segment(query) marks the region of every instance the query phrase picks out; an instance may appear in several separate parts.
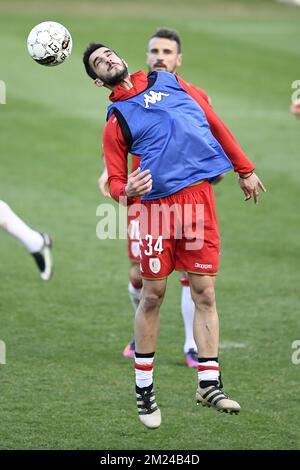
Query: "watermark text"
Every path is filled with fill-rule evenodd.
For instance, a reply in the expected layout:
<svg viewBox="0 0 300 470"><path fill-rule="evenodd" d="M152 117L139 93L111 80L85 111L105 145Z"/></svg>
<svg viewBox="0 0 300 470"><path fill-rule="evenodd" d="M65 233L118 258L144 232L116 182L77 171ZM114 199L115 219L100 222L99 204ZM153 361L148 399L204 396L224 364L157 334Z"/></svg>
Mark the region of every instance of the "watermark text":
<svg viewBox="0 0 300 470"><path fill-rule="evenodd" d="M6 104L6 85L4 81L0 80L0 105L2 104Z"/></svg>
<svg viewBox="0 0 300 470"><path fill-rule="evenodd" d="M293 352L291 358L292 363L295 365L296 365L300 364L300 340L294 340L291 346L294 351Z"/></svg>
<svg viewBox="0 0 300 470"><path fill-rule="evenodd" d="M151 202L151 204L135 203L128 206L127 211L125 207L126 203L122 197L122 201L117 207L111 204L102 204L97 207L96 214L100 219L97 225L96 230L97 237L101 240L108 239L126 239L128 230L127 219L131 220L129 227L130 232L135 229L141 241L149 241L150 237L153 241L174 239L177 240L185 239L186 250L199 250L203 247L204 239L204 204L180 204L174 203L173 205ZM135 226L131 221L136 221Z"/></svg>
<svg viewBox="0 0 300 470"><path fill-rule="evenodd" d="M0 340L0 364L4 365L5 363L6 365L6 346L4 341Z"/></svg>
<svg viewBox="0 0 300 470"><path fill-rule="evenodd" d="M291 88L295 90L292 94L291 97L292 104L300 99L300 80L296 80L292 82L291 87Z"/></svg>

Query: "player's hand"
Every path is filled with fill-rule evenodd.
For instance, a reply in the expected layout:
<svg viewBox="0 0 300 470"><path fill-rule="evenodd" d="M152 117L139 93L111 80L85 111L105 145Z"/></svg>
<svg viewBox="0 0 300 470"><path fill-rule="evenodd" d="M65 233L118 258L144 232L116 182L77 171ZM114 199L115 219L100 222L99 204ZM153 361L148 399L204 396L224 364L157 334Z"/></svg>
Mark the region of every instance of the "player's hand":
<svg viewBox="0 0 300 470"><path fill-rule="evenodd" d="M147 193L147 192L151 191L152 187L152 175L150 174L150 170L145 170L141 172L139 166L135 171L128 175L128 180L125 189L127 196L132 198L140 196Z"/></svg>
<svg viewBox="0 0 300 470"><path fill-rule="evenodd" d="M297 119L300 119L300 100L298 100L294 101L291 105L290 110L291 111L293 115L294 114Z"/></svg>
<svg viewBox="0 0 300 470"><path fill-rule="evenodd" d="M106 167L103 172L100 176L98 180L99 189L103 196L110 198L111 198L111 196L109 192L106 189L108 182L108 175Z"/></svg>
<svg viewBox="0 0 300 470"><path fill-rule="evenodd" d="M255 173L252 174L252 175L247 178L243 178L239 177L239 183L241 188L245 195L245 201L246 201L250 200L253 196L254 203L257 204L258 203L260 191L266 192L266 189L261 181Z"/></svg>

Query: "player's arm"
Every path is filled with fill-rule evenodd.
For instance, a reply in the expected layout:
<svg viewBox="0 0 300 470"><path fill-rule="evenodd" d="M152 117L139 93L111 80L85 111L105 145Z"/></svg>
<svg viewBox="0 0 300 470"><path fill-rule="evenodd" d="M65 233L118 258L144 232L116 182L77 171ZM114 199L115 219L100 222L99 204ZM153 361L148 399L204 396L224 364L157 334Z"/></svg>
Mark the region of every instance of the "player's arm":
<svg viewBox="0 0 300 470"><path fill-rule="evenodd" d="M265 192L266 190L258 176L254 172L255 168L251 161L247 157L232 134L205 99L203 99L195 90L195 86L194 88L182 81L182 85L190 95L200 106L203 110L205 114L213 135L221 145L233 165L234 169L239 175L239 183L241 188L245 195L245 201L249 200L253 197L255 204L257 204L260 190Z"/></svg>
<svg viewBox="0 0 300 470"><path fill-rule="evenodd" d="M108 175L106 165L105 158L103 150L103 145L102 148L102 156L104 164L104 168L102 173L99 177L98 180L98 184L100 191L104 197L112 198L109 192L107 191L108 181Z"/></svg>
<svg viewBox="0 0 300 470"><path fill-rule="evenodd" d="M245 201L250 200L253 196L254 203L258 204L259 195L260 191L267 192L263 184L259 178L254 172L255 168L251 161L247 157L244 153L232 134L210 106L205 105L204 111L211 128L213 134L222 146L225 152L232 163L235 171L239 174L239 184L245 196Z"/></svg>
<svg viewBox="0 0 300 470"><path fill-rule="evenodd" d="M251 161L246 156L229 130L210 106L206 106L205 113L213 134L222 146L229 159L230 159L234 167L234 171L239 174L239 184L245 196L245 202L253 198L255 204L258 204L259 195L260 191L267 192L263 184L259 178L254 172L255 168Z"/></svg>
<svg viewBox="0 0 300 470"><path fill-rule="evenodd" d="M205 114L211 130L214 136L222 146L225 152L232 163L235 171L242 174L246 174L254 170L254 166L246 156L229 130L216 113L207 100L201 94L198 88L186 82L180 77L178 77L179 82L181 85L193 99L197 102L204 112Z"/></svg>
<svg viewBox="0 0 300 470"><path fill-rule="evenodd" d="M105 127L103 133L103 146L107 169L108 175L108 183L111 196L118 202L125 202L127 197L127 205L134 203L134 198L142 195L151 190L152 186L152 178L148 170L141 172L139 168L127 176L127 167L128 147L118 123L113 114Z"/></svg>
<svg viewBox="0 0 300 470"><path fill-rule="evenodd" d="M212 132L214 136L218 141L221 145L234 167L234 171L240 174L247 174L255 170L255 168L253 164L247 157L241 148L232 134L223 122L218 116L215 112L212 107L208 106L203 101L202 108L205 113Z"/></svg>

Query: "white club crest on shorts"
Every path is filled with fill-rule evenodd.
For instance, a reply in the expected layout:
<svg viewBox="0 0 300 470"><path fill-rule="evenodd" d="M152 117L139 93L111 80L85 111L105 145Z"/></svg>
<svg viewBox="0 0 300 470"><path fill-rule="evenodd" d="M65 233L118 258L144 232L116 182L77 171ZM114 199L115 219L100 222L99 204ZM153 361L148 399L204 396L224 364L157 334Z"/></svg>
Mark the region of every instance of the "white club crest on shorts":
<svg viewBox="0 0 300 470"><path fill-rule="evenodd" d="M159 273L159 272L161 268L161 264L160 259L156 258L150 258L149 261L149 266L151 271L155 274Z"/></svg>

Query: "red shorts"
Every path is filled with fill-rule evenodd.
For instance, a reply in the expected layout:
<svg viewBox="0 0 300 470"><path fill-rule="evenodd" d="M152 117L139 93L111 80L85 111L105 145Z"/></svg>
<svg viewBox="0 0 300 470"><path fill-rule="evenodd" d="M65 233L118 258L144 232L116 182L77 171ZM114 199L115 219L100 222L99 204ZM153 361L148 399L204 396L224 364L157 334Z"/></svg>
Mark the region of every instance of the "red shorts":
<svg viewBox="0 0 300 470"><path fill-rule="evenodd" d="M140 240L139 219L140 213L137 209L140 205L140 200L138 197L133 209L131 206L128 207L127 218L128 227L127 232L128 252L128 256L131 261L138 263L140 262Z"/></svg>
<svg viewBox="0 0 300 470"><path fill-rule="evenodd" d="M196 185L187 187L170 196L156 200L142 201L142 211L140 219L141 257L141 273L143 278L158 279L167 277L174 269L194 273L212 275L216 275L218 270L220 253L220 241L218 225L215 209L213 189L209 182L205 181Z"/></svg>

